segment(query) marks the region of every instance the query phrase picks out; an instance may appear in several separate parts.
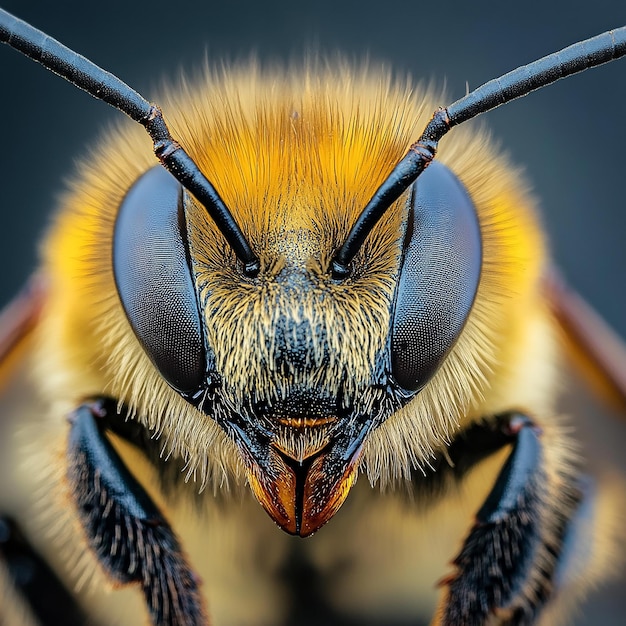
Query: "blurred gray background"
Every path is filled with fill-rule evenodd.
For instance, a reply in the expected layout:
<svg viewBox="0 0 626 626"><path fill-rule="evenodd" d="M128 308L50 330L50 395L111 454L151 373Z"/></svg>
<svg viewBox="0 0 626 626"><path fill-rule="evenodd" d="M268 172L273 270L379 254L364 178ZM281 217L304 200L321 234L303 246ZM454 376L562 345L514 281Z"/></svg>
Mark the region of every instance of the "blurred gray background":
<svg viewBox="0 0 626 626"><path fill-rule="evenodd" d="M255 51L261 59L297 60L309 48L325 53L343 52L348 58L386 61L399 72L445 84L452 99L500 74L578 40L626 23L626 3L613 0L564 0L502 4L483 0L438 3L401 0L347 2L323 0L305 4L280 0L215 2L110 0L105 2L3 0L1 5L115 73L148 97L163 77L174 77L181 67L190 72L205 60L239 59ZM524 164L542 207L555 258L568 279L622 335L626 338L626 292L624 288L626 213L626 59L567 80L489 114L483 119L517 162ZM66 176L102 127L120 115L5 47L0 50L0 98L2 145L0 152L0 302L4 303L15 293L36 265L38 240L44 231ZM625 624L626 589L621 581L586 607L577 624ZM586 439L598 439L597 455L621 458L626 428L619 424L607 432L602 421L581 426Z"/></svg>

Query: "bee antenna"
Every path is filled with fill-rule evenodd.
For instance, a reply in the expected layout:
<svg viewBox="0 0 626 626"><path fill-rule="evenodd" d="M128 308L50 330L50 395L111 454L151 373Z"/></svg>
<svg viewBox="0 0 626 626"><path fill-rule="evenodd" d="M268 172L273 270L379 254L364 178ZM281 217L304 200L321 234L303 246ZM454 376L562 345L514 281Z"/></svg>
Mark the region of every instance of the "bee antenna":
<svg viewBox="0 0 626 626"><path fill-rule="evenodd" d="M201 202L242 264L245 274L251 277L258 275L260 264L242 231L216 190L181 146L172 138L159 107L148 102L140 94L118 78L44 33L0 8L0 42L7 44L96 98L111 105L145 127L153 142L155 154L167 170L190 192Z"/></svg>
<svg viewBox="0 0 626 626"><path fill-rule="evenodd" d="M331 264L332 276L338 280L350 275L350 263L375 225L390 207L418 177L434 158L440 139L453 127L499 106L571 75L614 60L626 55L626 27L621 27L577 43L510 72L484 84L445 108L438 109L417 142L411 145L407 154L396 166L376 191L353 225L344 243L336 252Z"/></svg>

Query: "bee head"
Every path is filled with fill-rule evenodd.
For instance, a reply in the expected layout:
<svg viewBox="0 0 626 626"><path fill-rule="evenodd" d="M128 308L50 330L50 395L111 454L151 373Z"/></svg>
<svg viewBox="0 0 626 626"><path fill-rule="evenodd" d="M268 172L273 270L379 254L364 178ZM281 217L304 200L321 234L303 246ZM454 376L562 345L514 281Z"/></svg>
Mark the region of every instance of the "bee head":
<svg viewBox="0 0 626 626"><path fill-rule="evenodd" d="M510 246L520 228L517 207L527 202L513 175L494 159L483 138L460 129L451 148L441 147L442 165L432 164L411 188L391 204L350 261L348 274L339 278L333 274L333 258L359 214L427 119L433 101L374 72L311 70L298 81L248 68L210 79L204 87L175 95L164 107L176 133L201 171L208 175L258 256L260 271L251 277L202 205L166 171L152 165L141 129L127 128L100 146L100 154L85 167L48 242L48 265L58 284L53 303L67 327L45 331L48 355L63 355L65 387L84 398L104 389L127 406L130 415L158 437L165 455L176 457L203 483L221 484L226 474L243 472L260 502L281 528L306 536L321 526L341 506L360 468L382 481L405 474L443 448L471 404L477 404L498 360L497 338L514 315L509 273L521 270L531 283L541 260L531 235ZM72 354L58 350L54 338L78 332Z"/></svg>
<svg viewBox="0 0 626 626"><path fill-rule="evenodd" d="M409 401L428 383L460 336L476 293L482 261L478 217L466 191L452 172L437 162L374 229L352 263L349 275L338 279L330 269L333 252L339 247L356 210L363 207L385 168L394 162L397 139L380 123L380 136L369 136L367 125L343 128L339 117L300 103L295 114L291 107L270 111L276 136L263 139L265 125L245 123L237 138L229 137L228 146L247 144L245 152L219 157L234 159L240 171L229 179L217 174L229 206L243 224L262 267L257 275L248 277L201 205L167 172L158 166L139 177L120 204L113 240L114 273L120 300L135 335L161 376L192 405L217 422L238 446L254 493L278 524L290 532L307 536L329 519L344 500L355 478L364 444L369 434ZM224 171L213 156L213 170Z"/></svg>

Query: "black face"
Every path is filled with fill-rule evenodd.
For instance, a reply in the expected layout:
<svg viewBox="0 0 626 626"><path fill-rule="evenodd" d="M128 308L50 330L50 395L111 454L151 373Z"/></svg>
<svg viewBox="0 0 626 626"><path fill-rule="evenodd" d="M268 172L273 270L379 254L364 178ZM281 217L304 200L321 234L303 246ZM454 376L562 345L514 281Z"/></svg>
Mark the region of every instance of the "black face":
<svg viewBox="0 0 626 626"><path fill-rule="evenodd" d="M304 389L292 380L285 398L271 393L266 400L252 390L249 399L235 404L228 396L207 338L192 271L182 188L178 182L160 166L148 171L131 187L120 208L114 235L113 266L120 299L130 324L146 353L166 381L185 398L214 419L237 444L249 471L249 483L271 516L287 531L305 535L315 530L337 510L354 478L361 449L368 434L419 392L434 375L459 338L469 314L479 282L482 259L480 231L474 206L461 183L446 166L433 162L414 185L410 198L386 345L372 365L371 384L359 398L344 398L339 383L333 393L317 384ZM306 315L298 321L278 315L271 340L276 368L287 372L310 368L313 380L316 371L324 368L324 358L308 358L315 346L331 344L317 335ZM299 294L315 288L305 272L288 264L270 280L296 300ZM283 441L300 437L307 442L301 458Z"/></svg>

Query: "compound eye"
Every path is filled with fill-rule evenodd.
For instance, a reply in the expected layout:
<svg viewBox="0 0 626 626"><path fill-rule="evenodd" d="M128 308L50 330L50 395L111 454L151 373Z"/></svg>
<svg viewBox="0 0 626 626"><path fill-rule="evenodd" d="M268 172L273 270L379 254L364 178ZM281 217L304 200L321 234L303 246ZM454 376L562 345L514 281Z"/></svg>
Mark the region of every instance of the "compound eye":
<svg viewBox="0 0 626 626"><path fill-rule="evenodd" d="M481 236L475 208L465 189L455 175L441 163L433 162L416 181L413 188L398 283L396 289L391 331L391 373L396 382L406 391L415 392L423 388L437 370L458 339L467 320L479 283L482 258Z"/></svg>
<svg viewBox="0 0 626 626"><path fill-rule="evenodd" d="M206 357L199 311L191 273L184 212L182 187L174 177L160 165L143 174L130 189L121 204L115 226L113 245L113 269L118 292L124 309L131 326L146 353L164 378L173 388L182 393L192 393L202 386L206 371Z"/></svg>

